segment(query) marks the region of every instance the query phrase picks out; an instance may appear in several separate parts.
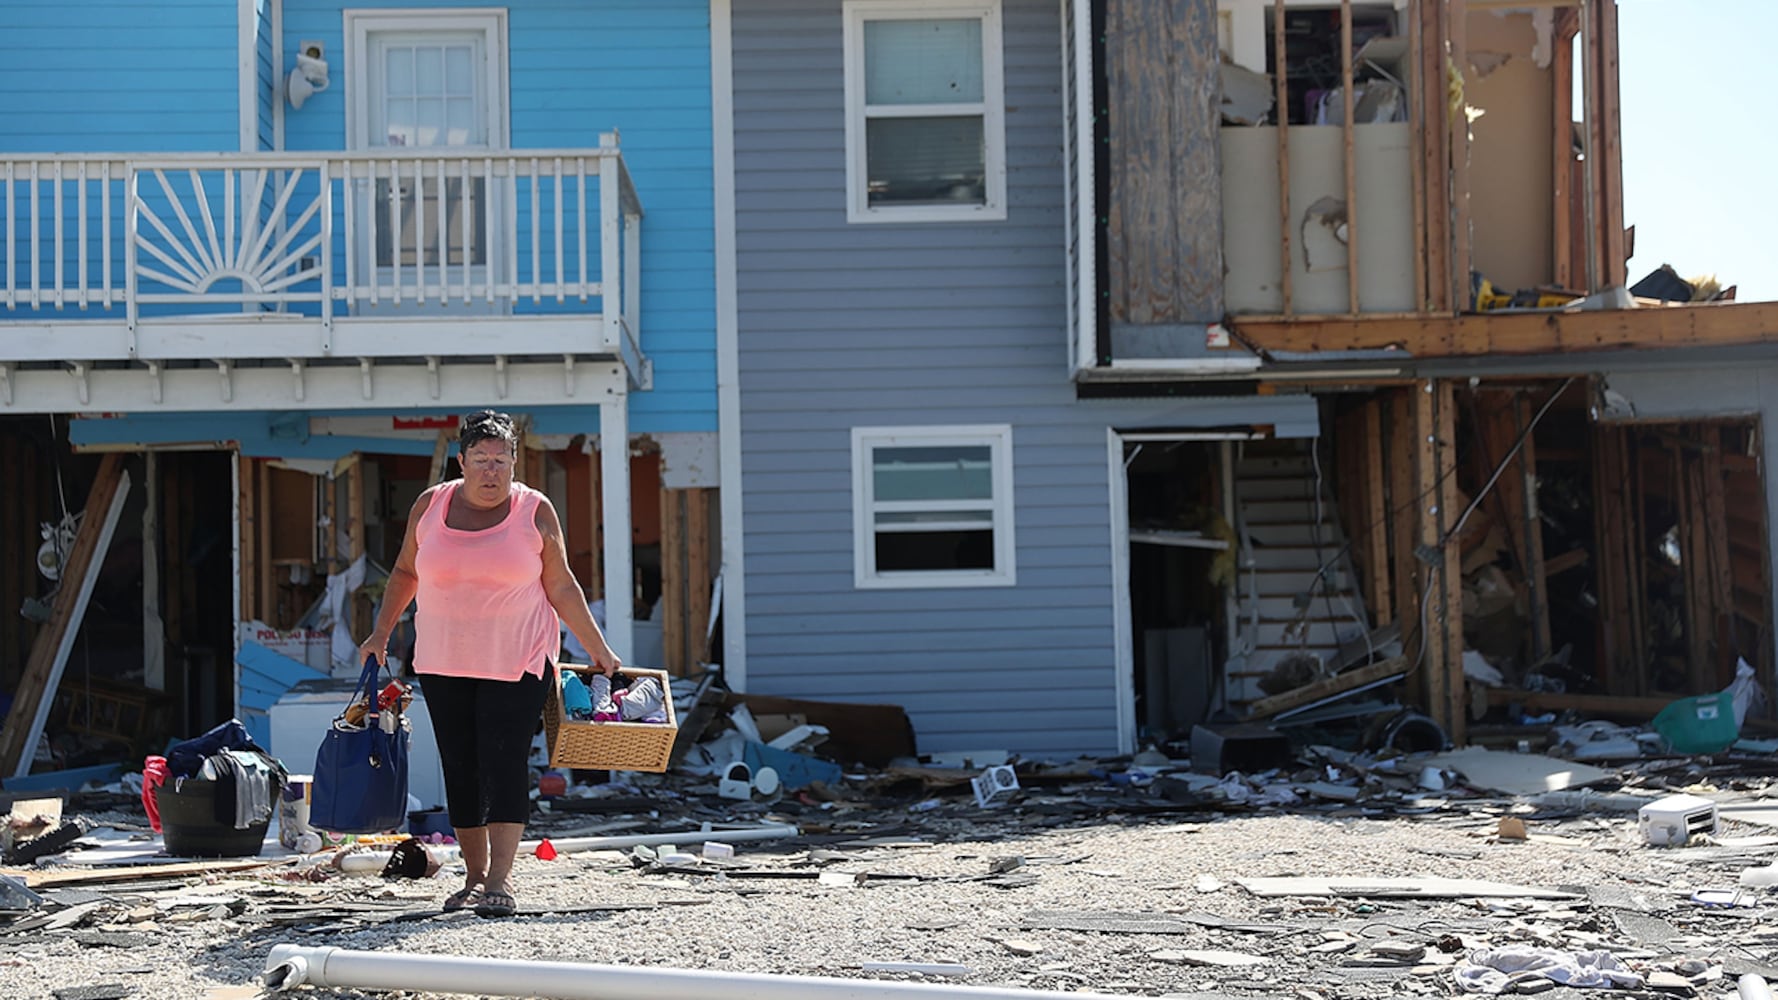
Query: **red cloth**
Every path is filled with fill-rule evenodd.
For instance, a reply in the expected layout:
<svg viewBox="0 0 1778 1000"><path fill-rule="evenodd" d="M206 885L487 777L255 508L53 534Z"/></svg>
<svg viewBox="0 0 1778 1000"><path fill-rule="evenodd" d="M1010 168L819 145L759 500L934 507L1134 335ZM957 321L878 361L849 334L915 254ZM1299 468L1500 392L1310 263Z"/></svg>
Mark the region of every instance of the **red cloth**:
<svg viewBox="0 0 1778 1000"><path fill-rule="evenodd" d="M157 833L162 832L158 808L157 795L158 787L165 782L169 775L167 760L160 756L150 756L145 759L143 771L143 782L142 799L153 830Z"/></svg>

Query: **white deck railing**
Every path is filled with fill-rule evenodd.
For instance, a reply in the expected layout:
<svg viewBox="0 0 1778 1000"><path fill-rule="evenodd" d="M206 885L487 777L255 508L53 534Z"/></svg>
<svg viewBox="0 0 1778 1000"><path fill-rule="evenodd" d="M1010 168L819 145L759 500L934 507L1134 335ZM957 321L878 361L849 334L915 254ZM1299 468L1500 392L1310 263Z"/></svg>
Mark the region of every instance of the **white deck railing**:
<svg viewBox="0 0 1778 1000"><path fill-rule="evenodd" d="M314 154L65 155L0 157L0 323L121 318L133 331L139 322L166 318L295 312L330 324L336 313L366 317L448 315L594 314L602 318L606 348L637 347L641 207L613 136L597 148L517 151L387 150Z"/></svg>

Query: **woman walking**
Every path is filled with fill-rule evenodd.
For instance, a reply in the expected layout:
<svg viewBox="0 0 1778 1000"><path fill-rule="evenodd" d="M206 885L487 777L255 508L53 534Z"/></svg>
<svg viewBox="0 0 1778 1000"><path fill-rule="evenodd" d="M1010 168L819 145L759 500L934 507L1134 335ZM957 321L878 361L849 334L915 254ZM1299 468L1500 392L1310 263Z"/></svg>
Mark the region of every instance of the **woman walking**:
<svg viewBox="0 0 1778 1000"><path fill-rule="evenodd" d="M610 677L622 663L606 642L569 567L561 524L548 498L514 479L519 439L511 416L484 410L463 417L459 440L463 478L429 487L413 505L401 551L391 572L373 631L358 653L384 660L391 631L411 600L416 603L414 664L434 730L444 776L448 812L467 870L465 885L445 900L446 911L472 906L479 916L509 916L517 909L509 876L530 810L527 757L555 668L563 624L588 651L592 665Z"/></svg>

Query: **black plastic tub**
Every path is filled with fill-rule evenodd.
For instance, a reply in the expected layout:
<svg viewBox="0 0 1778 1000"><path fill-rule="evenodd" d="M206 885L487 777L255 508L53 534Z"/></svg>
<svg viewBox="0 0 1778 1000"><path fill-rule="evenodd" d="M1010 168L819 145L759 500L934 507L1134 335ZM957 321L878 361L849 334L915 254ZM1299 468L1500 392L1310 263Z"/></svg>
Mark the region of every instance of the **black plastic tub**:
<svg viewBox="0 0 1778 1000"><path fill-rule="evenodd" d="M215 802L216 781L189 778L180 783L170 780L158 788L157 799L165 848L169 855L180 857L251 857L261 853L270 823L270 818L241 829L218 821ZM271 798L275 801L279 790L274 789Z"/></svg>

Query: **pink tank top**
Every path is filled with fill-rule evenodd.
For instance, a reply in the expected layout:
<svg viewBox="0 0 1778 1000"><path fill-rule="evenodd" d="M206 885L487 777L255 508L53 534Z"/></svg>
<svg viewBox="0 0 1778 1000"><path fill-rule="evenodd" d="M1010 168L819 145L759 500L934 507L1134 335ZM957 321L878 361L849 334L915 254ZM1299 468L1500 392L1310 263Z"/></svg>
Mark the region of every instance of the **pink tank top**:
<svg viewBox="0 0 1778 1000"><path fill-rule="evenodd" d="M461 480L455 480L436 492L416 528L418 586L416 600L414 667L417 673L513 681L525 674L542 675L544 657L559 658L560 623L542 585L542 538L534 519L542 493L514 481L509 512L502 522L480 531L451 528L444 519Z"/></svg>

